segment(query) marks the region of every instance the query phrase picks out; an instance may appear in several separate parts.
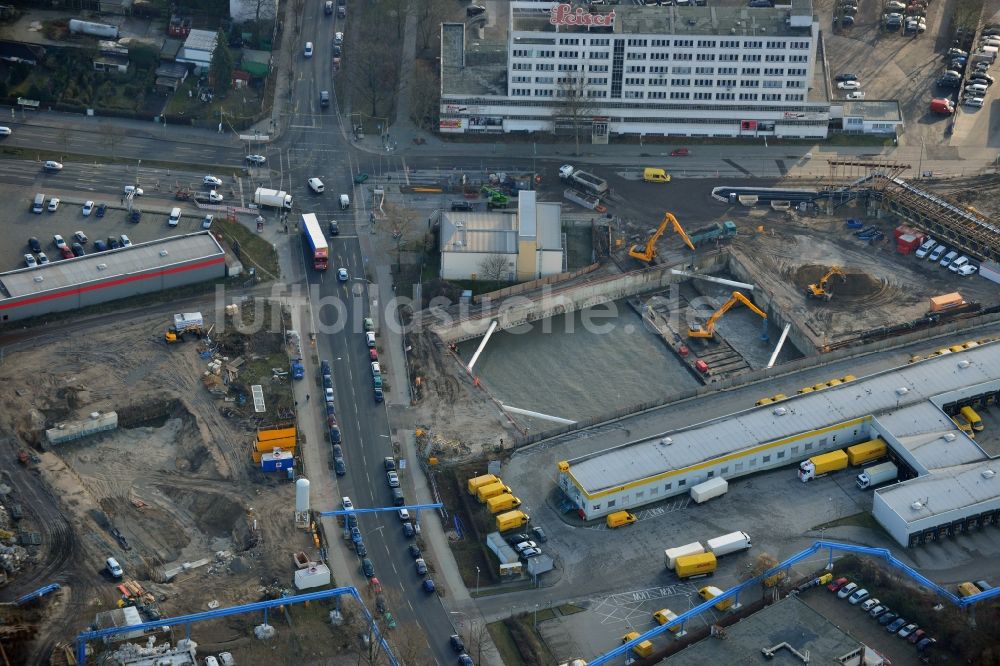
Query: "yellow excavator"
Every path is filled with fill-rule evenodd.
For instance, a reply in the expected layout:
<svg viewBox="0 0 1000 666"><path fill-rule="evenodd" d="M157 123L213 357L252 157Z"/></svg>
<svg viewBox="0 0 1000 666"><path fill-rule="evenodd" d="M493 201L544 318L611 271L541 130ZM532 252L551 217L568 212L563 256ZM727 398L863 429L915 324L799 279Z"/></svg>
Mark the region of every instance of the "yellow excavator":
<svg viewBox="0 0 1000 666"><path fill-rule="evenodd" d="M662 221L657 229L644 246L634 245L629 249L629 256L648 263L653 261L656 255L655 246L657 242L665 232L670 225L674 230L682 239L689 248L694 251L695 247L685 231L678 221L671 213L666 212Z"/></svg>
<svg viewBox="0 0 1000 666"><path fill-rule="evenodd" d="M837 266L832 266L827 273L822 276L818 283L809 284L805 291L806 296L811 299L819 299L827 301L831 300L834 294L828 288L829 281L834 275L839 276L842 282L846 282L846 274Z"/></svg>
<svg viewBox="0 0 1000 666"><path fill-rule="evenodd" d="M714 338L714 328L717 321L737 303L741 303L758 315L763 318L766 326L767 314L757 307L756 305L740 292L733 292L729 300L716 311L712 314L703 327L696 326L688 330L688 336L694 338Z"/></svg>

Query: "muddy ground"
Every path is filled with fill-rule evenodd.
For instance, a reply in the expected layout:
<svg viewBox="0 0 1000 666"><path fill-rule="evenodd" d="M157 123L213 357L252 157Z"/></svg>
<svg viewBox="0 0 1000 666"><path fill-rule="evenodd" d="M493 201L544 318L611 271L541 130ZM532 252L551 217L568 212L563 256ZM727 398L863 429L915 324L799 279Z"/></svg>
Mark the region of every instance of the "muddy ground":
<svg viewBox="0 0 1000 666"><path fill-rule="evenodd" d="M293 550L316 554L308 534L293 527L294 485L256 470L248 450L257 425L286 415L291 396L287 376L272 383L269 370L282 356L288 362L280 334L262 332L246 336L218 330L225 354L241 353L245 361L229 395L211 393L203 383L208 360L198 354L205 346L195 340L168 346L162 340L166 316L109 315L93 324L78 323L6 346L0 371L0 447L5 460L14 461L19 450L32 452L27 466L13 464L3 473L4 504L21 503L25 514L17 528L39 533L42 544L27 548L29 559L0 594L5 601L54 581L64 589L41 603L33 616L7 616L8 621L29 624L30 630L5 646L12 663L45 664L56 641L67 641L94 621L94 613L114 608L121 594L101 570L108 555L118 558L126 574L153 595L160 614L166 617L256 601L291 583ZM258 661L273 648L246 638L245 625L261 618L196 625L191 636L203 644L231 644L246 664ZM118 411L119 429L52 447L45 442L44 429L95 412ZM244 384L263 383L268 413L254 415L252 401L241 401ZM169 571L204 558L209 563L182 571L168 581ZM298 655L318 659L299 663L329 663L311 647ZM126 550L111 534L116 527L131 546ZM322 642L321 652L331 657L340 647Z"/></svg>

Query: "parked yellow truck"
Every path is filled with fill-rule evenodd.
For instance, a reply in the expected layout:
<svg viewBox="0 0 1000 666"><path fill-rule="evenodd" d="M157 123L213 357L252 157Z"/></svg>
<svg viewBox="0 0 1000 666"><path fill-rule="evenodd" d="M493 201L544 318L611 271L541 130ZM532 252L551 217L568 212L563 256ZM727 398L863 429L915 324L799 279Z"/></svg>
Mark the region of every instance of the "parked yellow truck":
<svg viewBox="0 0 1000 666"><path fill-rule="evenodd" d="M834 471L845 469L848 464L848 455L842 450L838 450L814 456L800 463L799 472L799 477L801 481L806 482Z"/></svg>
<svg viewBox="0 0 1000 666"><path fill-rule="evenodd" d="M975 410L970 406L961 407L960 413L970 424L973 430L977 432L984 430L984 425L981 418Z"/></svg>
<svg viewBox="0 0 1000 666"><path fill-rule="evenodd" d="M492 497L487 500L487 509L493 514L518 508L522 503L520 499L509 493L503 493L503 494Z"/></svg>
<svg viewBox="0 0 1000 666"><path fill-rule="evenodd" d="M511 489L499 480L497 482L481 486L477 490L477 495L479 502L484 504L491 498L506 493L511 493Z"/></svg>
<svg viewBox="0 0 1000 666"><path fill-rule="evenodd" d="M723 594L722 590L714 586L707 586L699 589L699 595L706 601L711 600ZM714 604L715 608L721 611L724 611L731 607L734 602L732 597L720 601Z"/></svg>
<svg viewBox="0 0 1000 666"><path fill-rule="evenodd" d="M472 478L468 480L467 488L470 495L476 496L478 488L484 485L488 485L500 481L499 478L492 474L487 474Z"/></svg>
<svg viewBox="0 0 1000 666"><path fill-rule="evenodd" d="M669 609L664 608L653 613L654 620L661 626L678 618L678 616ZM681 625L677 624L669 628L669 631L677 633L681 629Z"/></svg>
<svg viewBox="0 0 1000 666"><path fill-rule="evenodd" d="M521 527L529 522L530 516L521 511L517 510L499 514L495 518L498 532L502 532Z"/></svg>
<svg viewBox="0 0 1000 666"><path fill-rule="evenodd" d="M632 650L640 657L646 657L651 655L654 649L652 642L648 640L644 640L633 647ZM622 645L639 637L641 635L637 632L633 631L628 633L622 637Z"/></svg>
<svg viewBox="0 0 1000 666"><path fill-rule="evenodd" d="M847 448L848 461L851 466L858 466L885 457L887 453L887 443L879 437L871 440L851 446Z"/></svg>
<svg viewBox="0 0 1000 666"><path fill-rule="evenodd" d="M682 579L708 575L714 572L717 566L717 560L715 555L710 552L678 557L675 562L675 570L678 577Z"/></svg>

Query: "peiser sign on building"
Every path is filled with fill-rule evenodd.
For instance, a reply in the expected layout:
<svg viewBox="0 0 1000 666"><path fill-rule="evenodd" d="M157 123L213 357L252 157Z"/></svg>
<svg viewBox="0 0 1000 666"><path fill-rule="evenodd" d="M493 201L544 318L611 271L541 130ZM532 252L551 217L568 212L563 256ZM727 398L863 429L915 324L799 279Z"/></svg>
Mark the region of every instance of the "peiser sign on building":
<svg viewBox="0 0 1000 666"><path fill-rule="evenodd" d="M596 14L588 13L581 6L575 9L569 4L554 5L550 10L550 17L549 22L554 25L609 27L613 26L616 15L614 10L606 14Z"/></svg>

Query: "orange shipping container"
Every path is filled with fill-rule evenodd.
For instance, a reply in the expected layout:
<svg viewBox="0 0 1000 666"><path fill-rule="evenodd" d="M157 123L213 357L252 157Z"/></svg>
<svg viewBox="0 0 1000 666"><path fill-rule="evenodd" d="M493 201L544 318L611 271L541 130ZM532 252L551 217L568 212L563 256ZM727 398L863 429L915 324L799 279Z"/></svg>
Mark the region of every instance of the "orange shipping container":
<svg viewBox="0 0 1000 666"><path fill-rule="evenodd" d="M285 428L265 430L258 430L257 435L257 439L260 441L267 441L277 439L282 439L290 437L295 437L296 433L296 429L293 427L289 428Z"/></svg>
<svg viewBox="0 0 1000 666"><path fill-rule="evenodd" d="M966 303L960 293L956 292L935 296L930 298L930 312L936 312L946 310L962 306Z"/></svg>
<svg viewBox="0 0 1000 666"><path fill-rule="evenodd" d="M256 445L256 450L263 452L271 452L272 449L276 447L284 449L294 449L296 445L296 438L293 436L285 438L266 440L257 440Z"/></svg>

